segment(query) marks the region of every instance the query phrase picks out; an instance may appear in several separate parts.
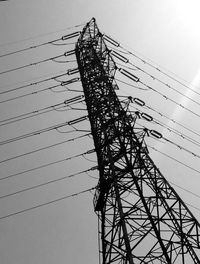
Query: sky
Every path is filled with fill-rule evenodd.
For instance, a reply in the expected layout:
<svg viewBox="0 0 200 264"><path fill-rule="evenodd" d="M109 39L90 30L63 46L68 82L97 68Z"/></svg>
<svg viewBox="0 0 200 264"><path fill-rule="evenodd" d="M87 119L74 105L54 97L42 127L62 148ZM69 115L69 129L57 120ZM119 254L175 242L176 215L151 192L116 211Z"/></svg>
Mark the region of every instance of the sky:
<svg viewBox="0 0 200 264"><path fill-rule="evenodd" d="M177 145L171 144L163 139L159 141L146 136L150 155L160 170L187 204L196 218L200 221L199 192L200 176L199 147L199 132L200 98L198 94L200 81L200 33L198 28L200 21L198 12L200 5L198 0L117 0L92 0L57 1L49 0L32 1L26 0L10 0L0 2L0 132L1 136L0 145L0 248L1 264L64 263L98 263L98 234L97 217L93 208L93 191L60 200L63 197L78 193L96 186L98 181L98 172L94 170L9 196L8 195L46 182L76 174L96 166L96 157L94 153L81 155L94 148L91 136L85 135L90 132L90 123L86 120L71 126L65 126L42 133L21 139L18 137L87 115L85 105L82 101L69 107L64 101L83 94L80 81L70 85L71 92L58 85L63 81L69 80L75 76L61 77L33 85L33 83L59 75L76 66L75 56L57 58L57 62L50 61L35 63L56 56L73 49L76 39L67 40L64 45L44 45L37 48L32 47L63 37L61 36L81 30L91 18L95 17L100 31L110 36L121 44L120 50L133 63L126 66L145 83L166 96L164 97L145 86L133 88L119 81L124 81L136 85L117 72L119 91L118 96L130 95L139 98L156 111L151 111L147 108L139 108L161 122L163 127L155 123L149 124L141 120L138 122L161 133L166 138ZM60 201L31 210L15 214L28 208L56 200ZM26 51L7 56L1 55L27 48L32 46ZM29 117L17 122L8 123L16 116ZM181 164L161 154L158 150L183 163ZM60 105L55 110L44 112L54 105ZM155 79L141 72L139 68L156 77ZM30 117L38 108L42 114ZM179 136L169 131L169 127L179 132ZM30 66L8 72L7 71L25 65ZM127 50L138 56L141 60L130 54L125 54ZM167 74L177 79L179 83L167 77ZM164 83L179 91L175 92ZM139 106L132 104L132 110ZM168 116L167 120L159 113ZM53 44L64 44L60 41ZM55 85L59 87L47 89ZM26 85L24 88L14 89ZM43 92L34 92L45 89ZM189 140L185 140L185 134ZM8 141L14 139L13 143Z"/></svg>

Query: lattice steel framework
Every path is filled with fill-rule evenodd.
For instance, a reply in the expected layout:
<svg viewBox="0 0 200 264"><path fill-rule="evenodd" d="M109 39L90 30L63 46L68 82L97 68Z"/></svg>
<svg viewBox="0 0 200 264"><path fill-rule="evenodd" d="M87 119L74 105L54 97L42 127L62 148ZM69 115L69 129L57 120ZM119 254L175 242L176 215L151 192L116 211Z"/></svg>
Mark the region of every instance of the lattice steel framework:
<svg viewBox="0 0 200 264"><path fill-rule="evenodd" d="M116 85L114 78L117 67L96 24L94 17L84 28L77 42L75 50L82 83L97 156L100 177L94 200L95 210L98 214L100 238L101 242L100 249L101 263L105 264L112 263L128 263L132 264L145 263L180 263L185 264L200 263L200 225L176 192L163 176L149 156L144 140L144 131L136 130L135 125L136 117L132 117L120 103L115 91Z"/></svg>

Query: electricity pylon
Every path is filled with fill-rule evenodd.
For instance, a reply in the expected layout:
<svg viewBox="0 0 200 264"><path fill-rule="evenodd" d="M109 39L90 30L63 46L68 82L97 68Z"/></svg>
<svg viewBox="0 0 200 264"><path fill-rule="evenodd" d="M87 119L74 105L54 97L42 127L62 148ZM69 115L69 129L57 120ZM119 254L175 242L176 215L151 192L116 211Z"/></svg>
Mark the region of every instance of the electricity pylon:
<svg viewBox="0 0 200 264"><path fill-rule="evenodd" d="M100 248L101 263L105 264L112 263L132 264L147 263L179 263L183 264L200 263L200 225L176 192L163 176L150 157L144 141L145 131L135 129L136 117L130 115L126 108L122 107L115 91L116 85L114 77L117 67L101 33L98 28L94 17L83 29L77 42L75 50L89 117L98 162L99 180L94 200L95 210L98 214L101 243ZM132 78L137 82L137 77L132 74ZM129 74L125 69L123 74ZM107 37L108 41L115 41Z"/></svg>

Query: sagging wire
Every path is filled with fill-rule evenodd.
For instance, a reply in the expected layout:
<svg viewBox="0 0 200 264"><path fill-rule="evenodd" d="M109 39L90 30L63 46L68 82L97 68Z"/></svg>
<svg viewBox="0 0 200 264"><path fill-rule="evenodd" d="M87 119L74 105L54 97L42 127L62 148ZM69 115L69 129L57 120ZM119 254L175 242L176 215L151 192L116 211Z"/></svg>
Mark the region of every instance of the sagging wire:
<svg viewBox="0 0 200 264"><path fill-rule="evenodd" d="M167 142L179 148L179 149L184 151L190 154L195 157L200 159L200 155L179 144L178 144L175 142L165 137L160 133L154 130L150 130L144 126L143 125L139 125L144 128L143 129L146 134L146 135L151 136L153 137L151 138L162 139Z"/></svg>
<svg viewBox="0 0 200 264"><path fill-rule="evenodd" d="M156 89L151 86L150 86L143 82L136 76L126 70L122 68L117 69L124 75L133 81L139 83L158 94L166 100L168 100L185 110L198 117L200 117L200 115L193 111L187 107L179 103L178 103L174 100L170 98L161 92L157 91Z"/></svg>
<svg viewBox="0 0 200 264"><path fill-rule="evenodd" d="M159 120L145 113L140 111L138 108L131 106L129 106L137 110L138 111L130 111L132 114L132 112L137 115L138 118L142 118L147 121L150 122L148 121L152 122L151 121L160 126L166 129L171 133L173 133L180 137L181 139L186 140L195 145L200 147L200 143L196 140L188 136L181 132L176 129L169 126L164 123L163 123Z"/></svg>
<svg viewBox="0 0 200 264"><path fill-rule="evenodd" d="M58 46L64 46L75 45L76 43L77 42L72 42L70 43L56 43L58 44L54 43L50 43L53 45Z"/></svg>
<svg viewBox="0 0 200 264"><path fill-rule="evenodd" d="M86 173L86 175L88 171L95 170L96 168L97 167L92 167L92 168L76 173L70 175L64 176L63 177L52 180L39 184L26 188L20 190L12 193L7 194L0 196L0 200L1 199L9 197L22 193L32 190L48 185L53 183L68 179L81 174Z"/></svg>
<svg viewBox="0 0 200 264"><path fill-rule="evenodd" d="M35 91L24 94L10 98L9 99L1 100L0 103L1 104L12 101L16 100L29 96L38 94L38 93L50 90L51 91L56 88L60 86L60 84L56 85L54 85L50 87L45 88Z"/></svg>
<svg viewBox="0 0 200 264"><path fill-rule="evenodd" d="M108 44L107 43L107 48L108 46L109 50L113 50L117 52L119 52L123 54L130 55L130 53L125 51L120 50L116 48L115 48L112 46ZM121 47L121 46L120 45L120 47Z"/></svg>
<svg viewBox="0 0 200 264"><path fill-rule="evenodd" d="M86 158L86 155L83 155L83 158L88 161L90 162L97 163L97 161L96 160L92 160L88 158Z"/></svg>
<svg viewBox="0 0 200 264"><path fill-rule="evenodd" d="M153 68L167 77L172 80L183 86L194 93L198 95L200 95L200 93L199 93L195 90L190 87L193 86L194 88L198 88L197 87L193 85L189 85L191 86L185 84L179 80L177 79L181 79L185 82L188 82L178 76L172 72L170 73L177 77L178 78L176 78L168 74L160 69L162 67L160 66L156 67L152 64L143 59L142 59L138 56L135 54L129 52L129 54L133 55L135 57L141 61L145 64Z"/></svg>
<svg viewBox="0 0 200 264"><path fill-rule="evenodd" d="M5 176L0 178L0 181L7 179L9 179L23 174L28 173L33 171L42 169L53 165L65 162L82 156L88 154L90 154L91 150L89 150L83 153L68 157L66 157L66 158L55 161L41 165L33 168L29 169L16 173Z"/></svg>
<svg viewBox="0 0 200 264"><path fill-rule="evenodd" d="M11 45L23 42L34 39L39 38L45 36L51 35L55 33L56 33L60 32L58 33L68 30L72 30L70 29L76 28L81 26L81 27L85 25L86 23L87 22L73 26L65 28L61 30L54 31L42 34L32 37L27 38L20 40L12 42L8 42L6 43L0 44L0 47L5 46Z"/></svg>
<svg viewBox="0 0 200 264"><path fill-rule="evenodd" d="M172 76L163 71L158 67L156 67L152 64L143 59L139 56L135 54L136 53L134 50L134 53L125 48L117 41L116 41L111 37L108 35L104 34L105 37L106 35L105 40L106 40L113 45L113 46L122 48L124 50L129 54L140 60L142 63L146 64L151 67L158 71L160 73L161 73L170 79L178 83L186 88L191 91L199 95L200 95L197 91L193 89L189 86L183 83ZM115 51L120 51L115 48ZM172 74L176 76L173 72ZM192 86L196 88L198 87ZM153 77L152 75L149 76Z"/></svg>
<svg viewBox="0 0 200 264"><path fill-rule="evenodd" d="M163 137L164 140L169 143L175 146L181 150L183 150L187 152L193 156L197 158L200 158L200 155L199 155L196 153L184 147L169 139L165 137Z"/></svg>
<svg viewBox="0 0 200 264"><path fill-rule="evenodd" d="M151 130L147 128L143 125L142 125L137 122L135 123L139 125L140 125L140 129L144 129L143 130L146 134L147 136L151 136L153 139L158 141L162 143L164 143L160 140L164 140L164 141L169 143L179 148L179 149L184 151L192 155L197 158L200 158L200 155L199 155L192 151L187 148L184 147L179 144L175 143L177 142L172 141L165 137L163 137L163 135L159 132L155 130Z"/></svg>
<svg viewBox="0 0 200 264"><path fill-rule="evenodd" d="M158 82L177 93L183 97L187 98L187 99L196 104L199 106L200 106L200 103L190 97L183 93L179 91L170 85L164 82L160 79L150 74L141 68L131 63L130 64L135 67L136 67L136 68L150 77L154 80L158 81Z"/></svg>
<svg viewBox="0 0 200 264"><path fill-rule="evenodd" d="M62 108L58 109L55 109L55 111L59 112L63 112L72 110L76 110L87 111L87 109L75 107L71 106L73 105L82 103L84 100L80 101L77 102L63 107L63 110Z"/></svg>
<svg viewBox="0 0 200 264"><path fill-rule="evenodd" d="M48 62L49 61L53 61L58 58L60 58L66 55L62 54L61 54L50 58L45 59L35 62L28 64L23 65L15 68L10 69L0 72L0 76L1 75L15 71L23 69L29 67L35 66L39 64ZM66 63L71 62L70 60L68 61L66 61Z"/></svg>
<svg viewBox="0 0 200 264"><path fill-rule="evenodd" d="M96 180L98 180L98 178L90 175L89 172L86 172L87 175L89 175L87 176Z"/></svg>
<svg viewBox="0 0 200 264"><path fill-rule="evenodd" d="M161 151L154 147L149 145L150 144L147 144L148 148L150 148L155 151L171 159L184 166L195 172L200 173L200 170L195 169L194 167L190 166L187 164L167 154Z"/></svg>
<svg viewBox="0 0 200 264"><path fill-rule="evenodd" d="M66 91L64 92L69 91L71 90L67 88L63 85L67 85L67 82L61 82L63 83L59 83L59 84L48 87L35 91L24 94L17 96L7 99L3 100L0 101L0 105L2 103L4 103L20 99L28 96L35 95L42 92L50 90L49 91L56 93L54 92L57 92L53 89L60 87L61 86L65 88L66 89L62 91ZM69 81L68 84L70 84Z"/></svg>
<svg viewBox="0 0 200 264"><path fill-rule="evenodd" d="M181 187L181 186L169 181L171 184L184 191L191 194L196 197L199 198L200 198L200 195L197 194L185 188Z"/></svg>
<svg viewBox="0 0 200 264"><path fill-rule="evenodd" d="M130 70L137 71L138 69L136 67L132 68L134 67L130 67L115 61L116 65L118 66L118 65ZM112 54L112 53L111 52L111 54Z"/></svg>
<svg viewBox="0 0 200 264"><path fill-rule="evenodd" d="M150 74L146 71L138 66L132 63L125 57L121 55L115 51L114 51L110 53L118 59L133 66L134 67L138 70L142 72L153 79L154 80L156 80L163 85L164 85L168 88L181 95L181 96L186 98L199 106L200 106L200 103L183 93L173 87L167 83L164 82L160 79L151 74ZM136 82L139 82L144 85L148 88L161 95L165 97L164 98L169 100L173 102L176 102L165 95L164 95L153 88L141 82L138 77L134 76L122 68L120 68L119 71L123 74ZM183 108L188 110L189 109L180 104L177 104ZM190 110L190 112L194 113L196 112L194 112ZM200 118L200 115L198 115L199 116Z"/></svg>
<svg viewBox="0 0 200 264"><path fill-rule="evenodd" d="M73 110L83 111L87 111L87 109L74 107L69 106L70 109Z"/></svg>
<svg viewBox="0 0 200 264"><path fill-rule="evenodd" d="M59 77L66 76L67 74L66 70L64 73L51 77L35 82L30 83L20 86L16 87L6 91L0 91L0 95L3 94L9 93L14 91L29 87L30 86L41 84L41 83L46 82L52 80L58 81L55 79Z"/></svg>
<svg viewBox="0 0 200 264"><path fill-rule="evenodd" d="M65 196L61 197L57 199L52 200L41 204L38 204L34 206L12 213L2 216L0 216L0 220L6 219L10 217L11 217L24 213L40 208L44 206L45 206L59 202L67 199L73 197L77 196L84 193L89 192L92 190L96 189L96 187L94 187L81 191L80 192Z"/></svg>
<svg viewBox="0 0 200 264"><path fill-rule="evenodd" d="M64 93L68 90L67 89L59 90L54 90L54 88L50 90L52 91L50 92L57 93Z"/></svg>
<svg viewBox="0 0 200 264"><path fill-rule="evenodd" d="M3 163L19 158L25 157L25 156L29 155L45 150L61 145L65 144L66 143L72 142L79 139L89 136L92 133L89 133L82 135L66 140L53 144L49 145L45 147L40 148L24 153L14 156L11 157L3 160L0 160L0 164ZM72 132L76 132L75 130Z"/></svg>
<svg viewBox="0 0 200 264"><path fill-rule="evenodd" d="M172 119L164 114L153 108L149 106L145 105L146 108L156 113L162 117L163 117L175 124L181 127L194 134L195 135L199 136L200 138L200 133L191 128L190 128L184 124L180 123L173 119Z"/></svg>
<svg viewBox="0 0 200 264"><path fill-rule="evenodd" d="M179 131L178 130L171 127L167 125L164 124L166 123L163 123L156 119L154 119L154 122L162 127L166 128L168 131L173 133L180 137L181 139L186 140L195 145L195 146L199 146L200 148L200 143L196 140L190 137Z"/></svg>
<svg viewBox="0 0 200 264"><path fill-rule="evenodd" d="M40 134L48 132L54 130L55 130L59 128L67 126L71 126L77 123L84 121L89 117L87 116L83 116L78 118L77 118L73 120L60 123L56 125L48 127L38 130L25 134L12 138L6 140L0 141L0 146L14 142L28 138L33 136L42 135Z"/></svg>
<svg viewBox="0 0 200 264"><path fill-rule="evenodd" d="M17 122L34 117L40 115L48 113L52 111L58 111L59 113L59 109L70 107L72 105L80 103L82 101L78 101L84 97L85 96L81 95L70 99L64 101L64 102L49 106L42 108L26 113L12 117L2 120L0 120L0 127L3 126ZM66 112L66 109L65 110Z"/></svg>
<svg viewBox="0 0 200 264"><path fill-rule="evenodd" d="M75 44L75 42L71 43L55 43L59 41L64 41L72 38L77 37L80 35L80 31L78 31L67 35L65 35L61 37L60 38L45 42L35 45L32 45L32 46L17 50L0 55L0 59L1 58L9 56L20 53L30 50L32 50L43 46L50 45L54 45L58 46L59 44L59 46L64 45L70 45Z"/></svg>
<svg viewBox="0 0 200 264"><path fill-rule="evenodd" d="M74 130L66 131L62 131L57 128L56 131L57 132L61 134L69 134L74 132Z"/></svg>
<svg viewBox="0 0 200 264"><path fill-rule="evenodd" d="M72 126L74 130L78 132L89 132L91 131L89 130L81 129L77 129L75 126L71 125L71 128ZM89 136L90 138L91 133L89 133L88 137Z"/></svg>
<svg viewBox="0 0 200 264"><path fill-rule="evenodd" d="M126 98L130 100L131 103L134 103L140 106L141 107L147 108L147 109L152 111L156 113L160 116L165 118L175 124L181 127L194 134L195 135L199 136L200 138L200 133L196 131L192 130L194 129L189 128L185 125L176 121L177 120L172 119L164 114L153 108L147 105L144 101L139 98L133 98L132 96L124 95L126 96L119 95L118 97Z"/></svg>
<svg viewBox="0 0 200 264"><path fill-rule="evenodd" d="M53 60L54 62L59 63L65 63L72 62L76 62L76 60L72 60L68 61L70 60L65 61L57 60Z"/></svg>
<svg viewBox="0 0 200 264"><path fill-rule="evenodd" d="M74 92L83 93L83 90L78 90L72 89L65 87L66 90L70 92Z"/></svg>
<svg viewBox="0 0 200 264"><path fill-rule="evenodd" d="M126 85L140 90L147 91L149 90L146 88L139 87L135 85L130 84L121 80L117 78L114 79L121 83L126 84Z"/></svg>

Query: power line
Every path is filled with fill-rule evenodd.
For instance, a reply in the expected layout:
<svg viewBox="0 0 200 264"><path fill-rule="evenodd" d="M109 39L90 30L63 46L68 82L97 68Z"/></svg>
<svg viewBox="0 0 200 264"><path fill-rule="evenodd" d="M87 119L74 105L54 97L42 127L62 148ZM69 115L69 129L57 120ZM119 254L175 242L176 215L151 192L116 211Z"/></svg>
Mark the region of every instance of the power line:
<svg viewBox="0 0 200 264"><path fill-rule="evenodd" d="M164 94L158 91L152 87L139 80L138 82L139 82L145 86L146 87L158 94L160 95L165 99L170 101L183 109L184 109L194 115L198 117L200 117L200 115L193 111L187 107L183 106L182 104L178 103L174 100L170 98Z"/></svg>
<svg viewBox="0 0 200 264"><path fill-rule="evenodd" d="M40 44L35 45L25 48L17 50L10 52L0 55L0 59L1 58L9 56L20 53L34 49L47 45L51 44L52 45L57 45L53 43L56 43L54 42L60 41L62 40L62 36L61 38L50 41L44 42ZM73 43L66 43L61 45L68 45L66 44L70 45L75 44L75 42Z"/></svg>
<svg viewBox="0 0 200 264"><path fill-rule="evenodd" d="M44 150L60 145L73 141L75 141L76 140L90 135L92 133L88 133L80 136L74 137L70 139L66 140L50 145L49 145L45 147L39 148L25 153L11 157L0 161L0 164L6 162L19 158L24 157L31 154L36 153L40 151Z"/></svg>
<svg viewBox="0 0 200 264"><path fill-rule="evenodd" d="M64 101L64 102L42 108L26 113L16 116L12 117L2 120L0 120L0 127L3 126L11 124L17 122L27 119L44 114L48 113L52 111L60 111L60 109L64 109L66 112L66 108L68 108L68 106L71 110L70 106L78 103L83 102L83 100L79 100L85 96L81 95L76 97ZM69 101L69 103L66 102Z"/></svg>
<svg viewBox="0 0 200 264"><path fill-rule="evenodd" d="M143 125L142 125L137 122L137 124L141 126L146 134L149 136L153 136L151 137L158 140L161 139L162 139L171 144L179 148L179 149L184 151L199 159L200 159L200 155L188 149L167 138L162 136L162 134L154 130L151 130L147 128Z"/></svg>
<svg viewBox="0 0 200 264"><path fill-rule="evenodd" d="M183 162L182 162L179 160L161 151L157 149L156 148L149 145L147 146L152 149L157 152L158 152L163 155L171 159L184 166L198 173L200 173L200 170L198 170L190 166Z"/></svg>
<svg viewBox="0 0 200 264"><path fill-rule="evenodd" d="M131 98L131 103L134 103L138 105L143 108L143 107L156 113L160 116L165 118L171 122L181 127L194 134L195 135L200 137L200 133L199 133L193 129L190 128L184 124L180 123L164 114L154 108L153 108L148 105L142 100L138 98L133 98L132 96L124 95L126 96L119 95L119 97L124 97L128 99L129 98Z"/></svg>
<svg viewBox="0 0 200 264"><path fill-rule="evenodd" d="M77 196L84 193L89 192L92 190L96 189L96 187L94 187L81 191L80 192L65 196L61 197L57 199L52 200L48 202L36 205L25 209L20 211L16 211L16 212L5 215L0 217L0 221L1 220L11 217L15 216L19 214L25 213L29 211L37 209L42 207L45 206L56 203L60 201L65 200L72 197Z"/></svg>
<svg viewBox="0 0 200 264"><path fill-rule="evenodd" d="M32 86L40 84L44 82L46 82L52 80L56 80L54 79L64 76L68 75L67 74L66 70L64 73L57 75L55 75L55 76L40 80L40 81L30 83L20 86L16 87L6 91L0 91L0 95L3 94L9 93L14 91L26 88L30 86Z"/></svg>
<svg viewBox="0 0 200 264"><path fill-rule="evenodd" d="M183 93L179 91L170 85L164 82L160 79L150 74L146 71L132 63L129 62L129 64L133 66L150 77L155 80L156 80L160 83L164 85L168 88L174 91L184 97L191 101L199 106L200 106L200 103L196 101L190 97Z"/></svg>
<svg viewBox="0 0 200 264"><path fill-rule="evenodd" d="M140 71L144 73L150 77L154 80L156 80L170 89L176 92L186 98L200 106L200 103L196 101L190 97L181 92L174 88L170 85L164 82L160 79L151 74L150 74L146 71L132 63L126 58L115 52L112 54L117 57L117 58L121 60L125 63L127 63L133 66ZM130 77L133 76L133 75L120 68L119 71L123 73L126 76L133 80L142 84L146 87L157 93L166 99L169 100L177 105L182 108L199 117L200 117L200 115L188 108L178 103L174 100L168 97L162 93L158 91L150 86L142 82L138 77L134 76L134 78Z"/></svg>
<svg viewBox="0 0 200 264"><path fill-rule="evenodd" d="M15 71L23 69L28 67L35 66L39 64L44 63L49 61L60 62L55 60L57 59L65 56L65 54L60 54L62 55L58 55L50 58L44 59L39 61L24 65L14 68L10 69L0 72L0 76L1 75ZM69 62L73 62L71 61L65 61L66 63Z"/></svg>
<svg viewBox="0 0 200 264"><path fill-rule="evenodd" d="M200 143L196 140L192 138L187 135L186 135L178 130L169 126L157 119L143 112L142 112L137 108L133 106L130 106L137 110L138 111L130 111L132 114L132 112L138 116L139 118L143 118L143 115L149 118L148 120L145 118L143 119L149 122L153 122L158 125L166 129L171 133L171 132L175 134L181 138L181 139L186 140L191 143L195 145L200 147Z"/></svg>
<svg viewBox="0 0 200 264"><path fill-rule="evenodd" d="M59 178L52 180L39 184L26 188L20 190L12 193L0 196L0 200L1 199L9 197L22 193L32 190L45 186L49 185L50 184L64 180L70 178L77 176L81 174L86 173L88 172L96 169L96 167L92 167L92 168L79 172L69 175Z"/></svg>
<svg viewBox="0 0 200 264"><path fill-rule="evenodd" d="M126 54L129 54L140 60L140 61L156 70L160 73L161 73L170 79L174 81L195 93L199 95L200 95L200 93L199 93L195 90L191 88L192 87L185 84L176 78L168 74L160 69L161 67L162 66L157 67L155 66L151 63L147 62L148 61L141 58L141 57L135 54L136 52L137 51L131 52L130 50L123 47L120 42L116 41L113 41L118 44L116 46L121 48L127 52ZM120 50L118 49L113 49L119 51L120 53ZM177 75L171 72L173 75L177 76ZM180 78L179 76L178 78Z"/></svg>
<svg viewBox="0 0 200 264"><path fill-rule="evenodd" d="M31 40L42 37L50 35L57 33L59 33L67 30L71 30L71 29L79 27L84 25L84 23L81 23L83 24L79 24L74 26L64 28L60 30L52 31L50 32L37 35L36 36L23 39L17 41L13 41L5 43L0 44L0 47L7 46L20 43L30 40Z"/></svg>
<svg viewBox="0 0 200 264"><path fill-rule="evenodd" d="M200 158L200 155L199 155L192 151L180 145L169 139L165 137L162 137L165 141L179 148L181 150L185 150L183 151L187 152L197 158Z"/></svg>
<svg viewBox="0 0 200 264"><path fill-rule="evenodd" d="M126 84L128 86L141 90L147 91L147 89L145 88L139 87L135 85L130 84L121 80L117 78L114 79L121 83Z"/></svg>
<svg viewBox="0 0 200 264"><path fill-rule="evenodd" d="M57 129L65 126L72 125L79 122L83 121L87 119L87 116L82 116L82 117L69 121L65 122L52 126L42 129L38 130L25 134L21 135L17 137L12 138L2 141L0 141L0 146L6 144L21 140L26 138L42 134L48 132L52 130L57 130Z"/></svg>
<svg viewBox="0 0 200 264"><path fill-rule="evenodd" d="M190 128L184 124L181 123L176 121L176 120L173 119L160 112L149 106L145 105L145 107L154 112L155 112L160 115L160 116L165 118L175 124L183 128L197 136L200 136L200 133L199 133L193 129Z"/></svg>
<svg viewBox="0 0 200 264"><path fill-rule="evenodd" d="M60 84L56 84L58 85L55 85L48 87L35 91L24 94L17 96L7 99L0 101L0 105L1 104L12 101L23 98L29 96L33 95L46 91L51 90L60 86L62 85Z"/></svg>
<svg viewBox="0 0 200 264"><path fill-rule="evenodd" d="M200 195L197 194L189 190L178 185L174 183L169 181L171 184L184 191L191 194L196 197L199 198L200 198Z"/></svg>
<svg viewBox="0 0 200 264"><path fill-rule="evenodd" d="M177 77L176 78L172 76L168 74L160 69L161 67L164 68L161 66L157 67L143 59L140 58L140 57L133 53L129 51L129 55L130 54L137 58L145 64L146 64L151 67L158 71L160 73L161 73L172 80L183 86L194 93L198 95L200 95L200 93L199 93L195 90L191 88L191 86L185 84L179 80L177 79L178 78L181 79L181 78L172 72L170 73ZM198 87L192 86L196 88ZM183 80L183 81L187 82L184 80Z"/></svg>
<svg viewBox="0 0 200 264"><path fill-rule="evenodd" d="M196 131L195 130L190 128L184 124L181 123L176 121L176 120L173 119L160 112L149 106L145 105L146 108L156 113L162 117L163 117L175 124L181 127L194 134L195 135L200 137L200 133Z"/></svg>
<svg viewBox="0 0 200 264"><path fill-rule="evenodd" d="M146 145L150 148L157 152L158 152L163 155L169 158L182 165L198 173L200 173L200 171L195 169L192 167L184 163L169 155L161 151L156 148L149 145ZM197 194L185 188L181 187L181 186L169 181L170 183L179 188L193 195L198 198L200 198L200 195Z"/></svg>
<svg viewBox="0 0 200 264"><path fill-rule="evenodd" d="M0 178L0 181L3 180L11 178L27 173L37 170L41 169L57 164L68 161L69 160L80 157L81 156L92 153L92 150L89 150L83 153L79 154L69 157L55 161L45 164L39 166L26 170L16 173L3 177Z"/></svg>
<svg viewBox="0 0 200 264"><path fill-rule="evenodd" d="M4 103L16 100L29 96L33 95L46 91L51 90L49 91L56 92L54 89L61 86L64 90L62 90L62 92L69 91L71 90L65 87L65 86L69 84L70 84L70 80L69 82L65 81L67 82L60 82L59 84L51 86L49 86L45 88L38 90L27 93L17 96L7 99L3 100L0 101L0 105L2 103ZM77 79L76 81L78 81L78 79L79 78L74 78Z"/></svg>
<svg viewBox="0 0 200 264"><path fill-rule="evenodd" d="M10 52L0 55L0 58L6 57L12 55L24 52L25 51L27 51L33 49L38 48L42 46L44 46L48 44L51 44L53 41L49 41L47 42L43 42L43 43L32 46L25 48L17 50ZM59 39L55 40L54 41L58 41Z"/></svg>
<svg viewBox="0 0 200 264"><path fill-rule="evenodd" d="M153 86L148 85L142 81L136 76L122 68L118 68L119 71L124 75L133 81L141 84L151 90L158 94L163 98L170 101L183 109L184 109L194 115L198 117L200 117L200 115L193 111L187 107L179 103L177 103L177 102L166 95L152 87Z"/></svg>
<svg viewBox="0 0 200 264"><path fill-rule="evenodd" d="M157 139L161 139L162 138L167 142L179 148L179 149L184 151L192 155L197 158L200 158L200 155L199 155L196 153L192 151L187 148L186 148L167 138L162 136L163 135L156 131L155 131L159 136L158 135ZM145 106L145 103L141 100L137 98L132 98L131 96L130 100L131 98L130 102L131 101L137 102L136 100L134 101L134 99L140 100L138 102L141 101L139 105L141 106ZM144 130L145 132L146 130L147 135L150 136L152 130L147 129L146 127L140 124L140 125ZM194 142L193 143L196 141L192 139L190 139ZM153 118L150 116L148 116L152 118L151 120L153 121ZM197 141L198 145L200 144ZM182 136L184 135L182 134L181 134Z"/></svg>
<svg viewBox="0 0 200 264"><path fill-rule="evenodd" d="M200 144L199 141L196 140L183 133L176 129L171 127L170 126L165 124L154 118L154 122L159 125L167 129L168 131L173 133L179 136L181 139L186 140L191 143L195 145L195 146L199 146L200 148Z"/></svg>

